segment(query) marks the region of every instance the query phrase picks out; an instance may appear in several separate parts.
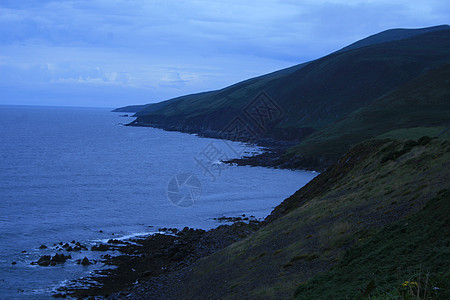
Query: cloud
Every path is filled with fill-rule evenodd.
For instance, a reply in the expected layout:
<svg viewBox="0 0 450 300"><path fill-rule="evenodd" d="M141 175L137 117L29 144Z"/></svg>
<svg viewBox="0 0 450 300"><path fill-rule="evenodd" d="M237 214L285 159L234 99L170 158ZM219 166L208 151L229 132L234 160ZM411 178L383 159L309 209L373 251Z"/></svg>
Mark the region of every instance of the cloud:
<svg viewBox="0 0 450 300"><path fill-rule="evenodd" d="M0 84L0 92L8 91L10 99L18 99L18 88L45 91L45 87L54 92L62 86L76 94L78 90L85 92L90 89L97 95L108 94L111 98L110 90L114 87L118 96L111 100L125 104L150 102L189 93L220 88L238 81L320 57L368 35L393 27L422 27L446 23L450 15L450 5L445 1L432 0L427 1L309 0L217 1L193 0L189 1L159 0L80 0L76 1L54 0L1 0L0 5L0 77L5 79ZM117 89L125 90L135 96L120 100Z"/></svg>
<svg viewBox="0 0 450 300"><path fill-rule="evenodd" d="M177 87L179 88L184 86L187 81L187 80L182 79L178 71L171 71L163 75L160 81L162 83L158 84L162 87Z"/></svg>

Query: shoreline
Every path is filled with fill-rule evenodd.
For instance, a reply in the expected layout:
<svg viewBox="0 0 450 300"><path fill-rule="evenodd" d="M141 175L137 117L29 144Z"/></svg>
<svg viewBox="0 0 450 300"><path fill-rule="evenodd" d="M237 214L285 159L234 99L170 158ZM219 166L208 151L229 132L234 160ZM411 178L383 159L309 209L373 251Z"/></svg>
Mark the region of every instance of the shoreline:
<svg viewBox="0 0 450 300"><path fill-rule="evenodd" d="M148 237L132 237L128 239L116 236L103 241L95 240L98 244L93 246L88 240L71 243L72 236L62 244L58 242L52 246L53 242L47 242L48 252L40 252L38 257L32 262L39 268L43 267L51 269L53 265L62 267L64 263L83 265L83 257L87 256L86 266L92 265L89 270L93 270L93 276L82 277L72 280L70 279L51 296L57 298L74 296L75 297L82 297L86 291L94 293L88 295L97 295L97 292L108 294L112 291L117 292L133 287L136 280L144 280L155 277L152 274L149 278L149 272L157 276L172 273L179 270L181 266L189 266L200 258L213 253L239 240L257 230L256 225L261 223L251 219L249 224L245 225L242 221L249 221L242 217L221 217L216 219L215 228L207 231L200 229L189 229L189 232L181 235L170 235L157 233ZM168 251L178 239L183 242L186 249L186 256L174 259L166 253L156 259L166 262L168 266L158 266L166 271L161 273L154 265L136 275L128 269L134 262L132 255L147 255L146 251L158 250L156 244L161 244L164 249ZM98 281L107 284L107 288L99 288L94 285L87 289L72 289L73 283L89 284ZM102 251L120 251L119 258L109 257L107 252ZM206 244L198 251L197 238ZM132 282L127 279L120 279L121 274L127 274L122 277L137 278ZM110 270L104 269L110 266L119 269L120 274L115 273L114 269ZM81 243L82 251L78 252L76 243ZM40 264L38 262L42 256L48 256ZM234 222L230 225L222 225L221 222ZM67 248L63 246L68 244ZM138 247L143 249L134 249ZM109 277L96 277L103 276Z"/></svg>
<svg viewBox="0 0 450 300"><path fill-rule="evenodd" d="M112 268L95 270L92 275L70 281L68 285L58 288L51 297L58 298L74 297L78 298L95 296L107 297L111 295L121 298L127 295L133 294L135 298L141 298L138 294L151 293L150 297L160 298L165 296L167 291L162 291L158 278L164 277L165 289L170 288L170 279L176 281L176 277L180 275L200 258L207 256L251 234L260 228L264 223L250 217L246 224L243 220L249 217L222 217L226 221L234 221L232 225L221 225L208 231L186 227L182 230L171 228L161 228L159 233L145 237L131 239L124 241L113 239L93 247L91 251L106 252L110 250L118 251L120 255L114 256L107 254L102 255L102 260L97 262ZM80 287L80 283L85 284ZM74 287L70 287L72 283Z"/></svg>
<svg viewBox="0 0 450 300"><path fill-rule="evenodd" d="M215 130L200 130L185 128L180 128L172 126L165 126L161 124L153 124L134 121L123 126L138 127L148 127L160 129L167 131L172 131L196 135L203 138L212 138L222 140L230 140L228 141L247 143L262 148L263 152L255 155L224 161L224 163L235 164L241 166L256 166L281 169L311 171L322 172L331 165L335 161L322 157L302 157L295 155L285 155L287 149L298 144L301 140L284 140L272 138L266 138L262 137L256 139L251 136L244 136L234 139L227 139L223 132Z"/></svg>
<svg viewBox="0 0 450 300"><path fill-rule="evenodd" d="M149 288L149 286L159 286L157 278L164 276L166 281L177 280L175 277L183 273L183 268L188 268L199 259L209 255L238 241L259 229L264 222L254 220L245 220L246 216L241 217L225 217L217 218L217 227L209 230L186 228L180 231L172 229L162 228L163 234L158 232L150 236L125 238L113 237L94 246L84 245L89 248L82 252L82 258L76 262L81 265L97 264L98 268L94 268L93 274L86 277L69 280L68 284L60 287L52 296L56 298L76 297L105 296L131 289L136 293L152 291L152 297L158 294L158 289ZM291 168L287 166L281 167L274 164L274 160L255 161L254 157L264 157L270 154L281 153L289 143L257 143L256 147L262 147L265 152L257 155L225 162L240 165L246 165L285 169L304 170L303 168ZM63 252L63 257L54 253L48 258L44 260L44 264L49 263L48 268L63 263L67 260L74 261L67 256L76 254L62 245L58 245L55 249ZM219 136L210 136L196 132L181 131L207 138L222 138ZM108 251L115 251L121 253L117 256L110 255ZM230 225L221 225L219 221L234 222ZM153 126L144 126L162 129L166 131L180 131L176 130L169 130ZM146 285L145 289L138 291L141 284ZM80 284L85 286L81 288L72 288ZM83 255L87 255L88 259L83 262ZM90 255L91 251L96 251L95 255ZM242 221L250 221L248 225ZM102 284L100 288L95 282ZM69 243L69 247L75 247ZM124 126L132 126L128 124Z"/></svg>

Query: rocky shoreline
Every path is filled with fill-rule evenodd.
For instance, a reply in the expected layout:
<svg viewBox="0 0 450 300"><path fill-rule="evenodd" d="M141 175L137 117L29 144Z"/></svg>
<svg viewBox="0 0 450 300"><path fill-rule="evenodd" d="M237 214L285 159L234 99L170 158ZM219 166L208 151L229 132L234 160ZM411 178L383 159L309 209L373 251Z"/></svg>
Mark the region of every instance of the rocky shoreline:
<svg viewBox="0 0 450 300"><path fill-rule="evenodd" d="M269 148L263 153L251 156L247 156L240 158L225 161L225 163L234 164L241 166L257 166L273 168L308 171L316 171L321 172L325 170L333 161L329 159L317 157L303 157L292 155L285 155L286 151L286 148L279 147L277 148Z"/></svg>
<svg viewBox="0 0 450 300"><path fill-rule="evenodd" d="M240 142L252 144L263 148L264 152L260 154L224 161L225 163L234 164L242 166L257 166L284 169L314 171L322 172L333 163L333 160L322 157L317 157L293 155L287 155L285 150L296 145L301 141L298 139L279 139L271 137L261 137L247 136L243 135L229 140L236 142ZM167 131L175 131L185 133L198 135L199 137L221 139L227 139L227 134L222 131L207 129L191 128L167 125L155 123L144 123L136 120L124 126L145 127L157 128Z"/></svg>
<svg viewBox="0 0 450 300"><path fill-rule="evenodd" d="M87 257L78 260L77 264L86 265L99 263L108 268L94 271L90 276L72 281L71 284L59 288L52 296L56 298L65 298L69 297L95 299L99 297L111 299L140 299L144 298L159 299L166 299L178 292L172 288L191 270L191 266L198 260L232 244L246 237L259 229L264 224L251 216L242 215L238 217L226 217L216 218L218 222L234 223L230 225L222 225L214 229L207 231L200 229L185 228L181 230L173 228L161 228L159 233L143 238L132 239L125 241L111 239L106 243L95 245L89 250L104 252L100 260L94 260ZM294 156L285 156L286 150L299 141L278 140L273 138L261 138L257 140L251 140L251 143L263 148L264 152L256 155L229 160L223 163L251 166L259 166L284 169L322 171L332 162L317 158L306 158ZM223 133L216 131L201 131L176 128L169 128L162 126L132 122L124 126L152 127L170 131L176 131L193 134L207 138L216 138L223 139ZM45 255L32 264L43 266L51 266L63 263L72 256L58 253L53 256ZM74 245L62 244L56 250L71 251L75 247L87 250L85 246L74 243ZM242 137L237 141L250 143L250 137ZM110 255L108 251L116 251L120 255Z"/></svg>
<svg viewBox="0 0 450 300"><path fill-rule="evenodd" d="M107 254L101 256L102 260L97 261L110 268L95 271L91 276L72 281L72 284L59 288L52 296L59 299L68 297L83 298L107 297L114 299L164 298L171 293L170 289L188 269L194 263L199 259L209 255L251 234L261 227L261 223L254 218L244 216L238 217L224 217L217 221L234 222L230 225L222 225L209 231L184 227L183 231L173 228L162 228L160 233L143 238L131 239L126 241L110 240L106 243L93 246L90 251L104 251L115 250L121 254L114 256ZM56 263L64 263L68 256L58 253L53 257L46 255L41 257L38 261L32 263L44 266L50 266ZM77 263L81 264L98 263L86 257Z"/></svg>

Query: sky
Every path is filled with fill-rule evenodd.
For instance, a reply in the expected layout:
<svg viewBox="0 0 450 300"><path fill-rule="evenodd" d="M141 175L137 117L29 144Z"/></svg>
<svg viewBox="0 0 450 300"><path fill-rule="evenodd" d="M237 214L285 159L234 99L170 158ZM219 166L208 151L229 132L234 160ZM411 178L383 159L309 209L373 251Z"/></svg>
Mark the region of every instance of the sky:
<svg viewBox="0 0 450 300"><path fill-rule="evenodd" d="M268 0L250 1L242 0L214 1L192 0L188 1L160 0L0 0L0 104L112 107L156 102L187 94L219 89L240 81L321 57L367 36L392 28L416 28L448 24L450 19L450 1L446 0L375 0L371 1L361 0Z"/></svg>

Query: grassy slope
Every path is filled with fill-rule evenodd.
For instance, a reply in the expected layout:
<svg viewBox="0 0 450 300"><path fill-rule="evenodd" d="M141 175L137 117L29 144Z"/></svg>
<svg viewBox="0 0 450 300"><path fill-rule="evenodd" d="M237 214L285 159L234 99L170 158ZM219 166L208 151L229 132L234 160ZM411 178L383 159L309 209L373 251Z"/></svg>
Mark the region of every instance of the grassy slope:
<svg viewBox="0 0 450 300"><path fill-rule="evenodd" d="M418 138L423 135L436 136L450 125L450 63L439 68L432 70L418 78L404 85L395 91L388 94L365 107L352 113L344 119L329 126L307 137L298 145L289 150L288 154L323 156L329 158L336 159L352 146L366 139L378 136L384 137L404 137L407 133L410 138Z"/></svg>
<svg viewBox="0 0 450 300"><path fill-rule="evenodd" d="M377 230L422 209L426 203L437 195L439 190L450 188L450 141L435 139L428 143L425 138L419 142L407 142L383 140L369 141L355 147L335 165L317 177L305 187L286 200L268 219L268 224L251 236L200 261L179 289L181 297L218 297L234 299L238 297L261 298L275 298L291 297L299 286L317 273L329 270L333 265L340 266L339 262L354 257L371 257L373 265L382 265L384 256L393 255L389 268L395 267L395 257L405 253L392 252L382 244L377 244ZM353 289L364 288L368 285L363 275L345 279ZM426 234L432 234L435 239L443 239L447 241L439 251L448 251L448 235L430 227ZM379 248L354 248L365 252L351 256L353 252L345 252L362 241L366 241ZM433 248L426 248L422 261L425 268L428 262L435 264ZM314 281L311 289L299 290L300 294L306 291L318 291L322 287L320 278ZM408 244L409 249L421 246L414 244L416 240L409 240L410 235L404 235L405 239L397 242ZM381 253L379 258L369 255L369 250ZM393 288L396 283L392 281L392 286L385 284L383 289ZM416 241L421 243L426 237L422 236ZM442 216L448 224L449 220L447 215ZM422 214L428 214L426 209Z"/></svg>
<svg viewBox="0 0 450 300"><path fill-rule="evenodd" d="M143 116L156 113L169 116L175 114L185 111L187 112L208 109L209 105L220 106L225 101L229 99L230 95L234 95L237 90L243 95L251 96L254 91L259 89L270 81L290 74L301 69L309 63L304 63L298 65L257 77L246 80L224 88L220 90L206 92L187 95L152 104L145 105L141 110L137 112L136 116ZM164 109L167 105L168 107Z"/></svg>
<svg viewBox="0 0 450 300"><path fill-rule="evenodd" d="M400 40L420 34L441 30L449 29L450 25L442 25L436 26L426 28L410 29L390 29L368 37L354 43L340 50L341 51L345 51L349 50L363 47L371 45Z"/></svg>
<svg viewBox="0 0 450 300"><path fill-rule="evenodd" d="M312 280L300 286L296 292L297 299L357 299L361 296L374 296L380 299L395 299L395 296L415 296L419 295L420 299L428 298L435 299L450 299L450 249L449 244L450 232L448 211L450 211L450 190L443 190L426 205L424 209L409 217L386 227L382 230L361 241L345 255L343 259L329 272L315 276ZM406 281L419 283L416 285L404 284Z"/></svg>
<svg viewBox="0 0 450 300"><path fill-rule="evenodd" d="M341 53L336 53L310 64L301 70L280 80L272 87L268 87L267 91L286 108L286 118L279 126L288 126L321 128L334 122L344 117L355 110L364 107L377 98L397 88L403 84L422 74L426 70L438 66L444 62L449 62L447 50L440 48L441 43L446 44L450 41L450 30L446 30L417 36L409 39L370 46Z"/></svg>
<svg viewBox="0 0 450 300"><path fill-rule="evenodd" d="M447 29L448 29L449 25L443 25L441 26L437 26L419 29L397 29L389 30L376 34L354 43L338 51L341 52L368 46L412 37L420 34ZM218 94L236 89L252 89L252 85L259 86L263 85L270 79L274 79L289 75L305 67L309 63L307 62L261 76L246 80L220 90L208 92L206 93ZM175 98L157 103L142 105L136 105L119 108L114 111L131 112L136 112L140 111L140 114L146 114L160 109L164 106L170 103L179 101L182 102L194 100L194 99L203 97L204 92ZM257 83L261 80L261 84Z"/></svg>
<svg viewBox="0 0 450 300"><path fill-rule="evenodd" d="M344 52L338 52L312 62L291 73L253 79L216 92L211 92L205 97L182 97L149 114L141 115L138 122L151 122L159 117L172 118L170 122L201 128L223 129L222 125L227 123L262 90L266 91L284 110L283 121L277 126L284 128L321 128L332 123L353 111L366 105L375 99L420 75L427 70L450 61L450 30L443 30L416 36L403 40L369 46Z"/></svg>

